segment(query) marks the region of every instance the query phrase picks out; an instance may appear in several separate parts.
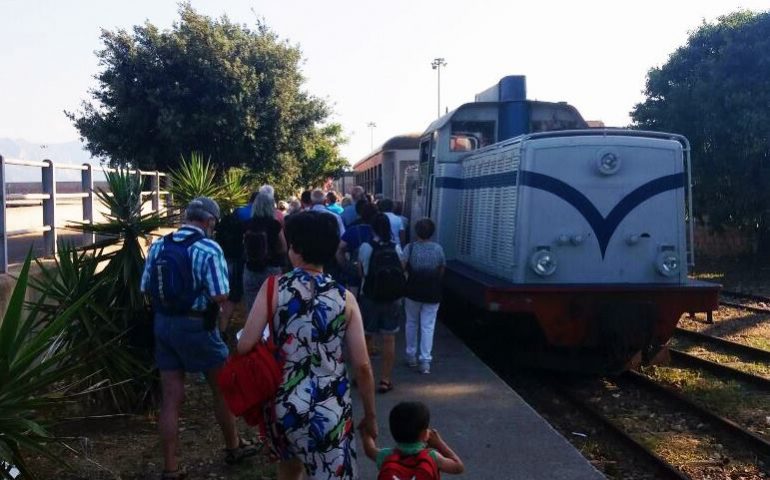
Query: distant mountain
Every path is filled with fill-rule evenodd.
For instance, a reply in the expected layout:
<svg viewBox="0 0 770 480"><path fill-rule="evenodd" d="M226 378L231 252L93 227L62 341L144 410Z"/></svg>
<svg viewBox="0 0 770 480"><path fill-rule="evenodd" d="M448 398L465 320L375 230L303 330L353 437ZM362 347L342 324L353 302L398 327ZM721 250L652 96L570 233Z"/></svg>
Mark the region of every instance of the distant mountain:
<svg viewBox="0 0 770 480"><path fill-rule="evenodd" d="M34 161L51 160L55 163L76 164L90 163L96 167L94 171L99 171L100 162L92 157L90 153L85 150L83 144L79 141L43 144L31 142L21 139L0 138L0 155L6 158ZM7 182L40 182L40 169L18 166L6 166ZM78 171L60 170L57 173L57 181L73 181L79 179Z"/></svg>

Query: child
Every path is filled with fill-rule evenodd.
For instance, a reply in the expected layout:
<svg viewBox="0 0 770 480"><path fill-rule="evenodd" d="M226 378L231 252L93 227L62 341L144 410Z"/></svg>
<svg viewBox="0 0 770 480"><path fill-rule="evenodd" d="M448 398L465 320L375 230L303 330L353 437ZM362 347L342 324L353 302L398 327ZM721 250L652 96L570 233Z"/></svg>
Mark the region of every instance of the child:
<svg viewBox="0 0 770 480"><path fill-rule="evenodd" d="M389 422L391 434L398 445L394 448L378 448L366 429L361 429L362 441L366 455L377 463L379 472L378 479L425 480L438 480L441 472L452 474L463 473L464 467L462 461L443 440L435 429L429 429L430 413L426 405L420 402L401 402L390 411Z"/></svg>

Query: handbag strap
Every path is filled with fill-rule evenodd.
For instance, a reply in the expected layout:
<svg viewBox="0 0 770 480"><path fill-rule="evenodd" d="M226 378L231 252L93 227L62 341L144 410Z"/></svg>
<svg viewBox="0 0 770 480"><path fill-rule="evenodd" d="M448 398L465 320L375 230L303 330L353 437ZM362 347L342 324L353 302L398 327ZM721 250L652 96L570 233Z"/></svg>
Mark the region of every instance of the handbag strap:
<svg viewBox="0 0 770 480"><path fill-rule="evenodd" d="M274 319L273 304L273 300L275 287L276 277L275 275L270 275L267 280L267 322L269 330L269 335L268 342L274 344L274 335L275 335L273 323Z"/></svg>

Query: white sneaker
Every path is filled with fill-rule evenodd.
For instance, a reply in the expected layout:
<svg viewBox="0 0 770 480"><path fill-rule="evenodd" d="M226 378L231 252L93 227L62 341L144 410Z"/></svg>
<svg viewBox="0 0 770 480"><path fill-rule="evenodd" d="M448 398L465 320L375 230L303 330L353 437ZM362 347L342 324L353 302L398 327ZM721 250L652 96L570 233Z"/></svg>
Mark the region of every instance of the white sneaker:
<svg viewBox="0 0 770 480"><path fill-rule="evenodd" d="M420 362L419 372L422 374L430 374L430 363L428 362Z"/></svg>

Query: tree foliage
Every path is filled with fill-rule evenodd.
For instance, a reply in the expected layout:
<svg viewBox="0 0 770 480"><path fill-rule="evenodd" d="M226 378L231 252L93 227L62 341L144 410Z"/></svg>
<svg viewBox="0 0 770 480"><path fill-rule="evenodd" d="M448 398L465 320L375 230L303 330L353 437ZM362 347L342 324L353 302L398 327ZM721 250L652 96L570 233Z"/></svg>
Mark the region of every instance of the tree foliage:
<svg viewBox="0 0 770 480"><path fill-rule="evenodd" d="M728 225L753 229L764 235L770 230L770 130L770 46L770 14L740 11L721 17L715 23L705 23L690 35L686 44L675 51L664 66L649 70L645 91L646 101L636 105L631 114L636 126L647 129L680 133L688 137L692 145L695 210L701 216L707 216L710 224L716 227Z"/></svg>
<svg viewBox="0 0 770 480"><path fill-rule="evenodd" d="M229 167L245 167L254 174L279 176L285 179L285 170L297 176L306 163L315 165L319 157L316 153L339 140L335 126L323 125L331 110L324 101L302 90L304 79L300 71L302 58L299 48L281 39L261 21L253 29L232 22L226 17L215 19L199 14L188 3L180 6L180 20L167 30L161 30L150 23L134 27L132 32L122 30L102 32L103 49L97 53L101 69L96 78L98 86L90 91L91 100L83 103L81 112L67 112L92 154L109 159L113 165L166 170L177 166L181 154L196 150L225 172ZM322 157L336 165L340 154L335 150ZM290 184L300 181L296 176L288 176ZM309 148L316 141L320 146Z"/></svg>

